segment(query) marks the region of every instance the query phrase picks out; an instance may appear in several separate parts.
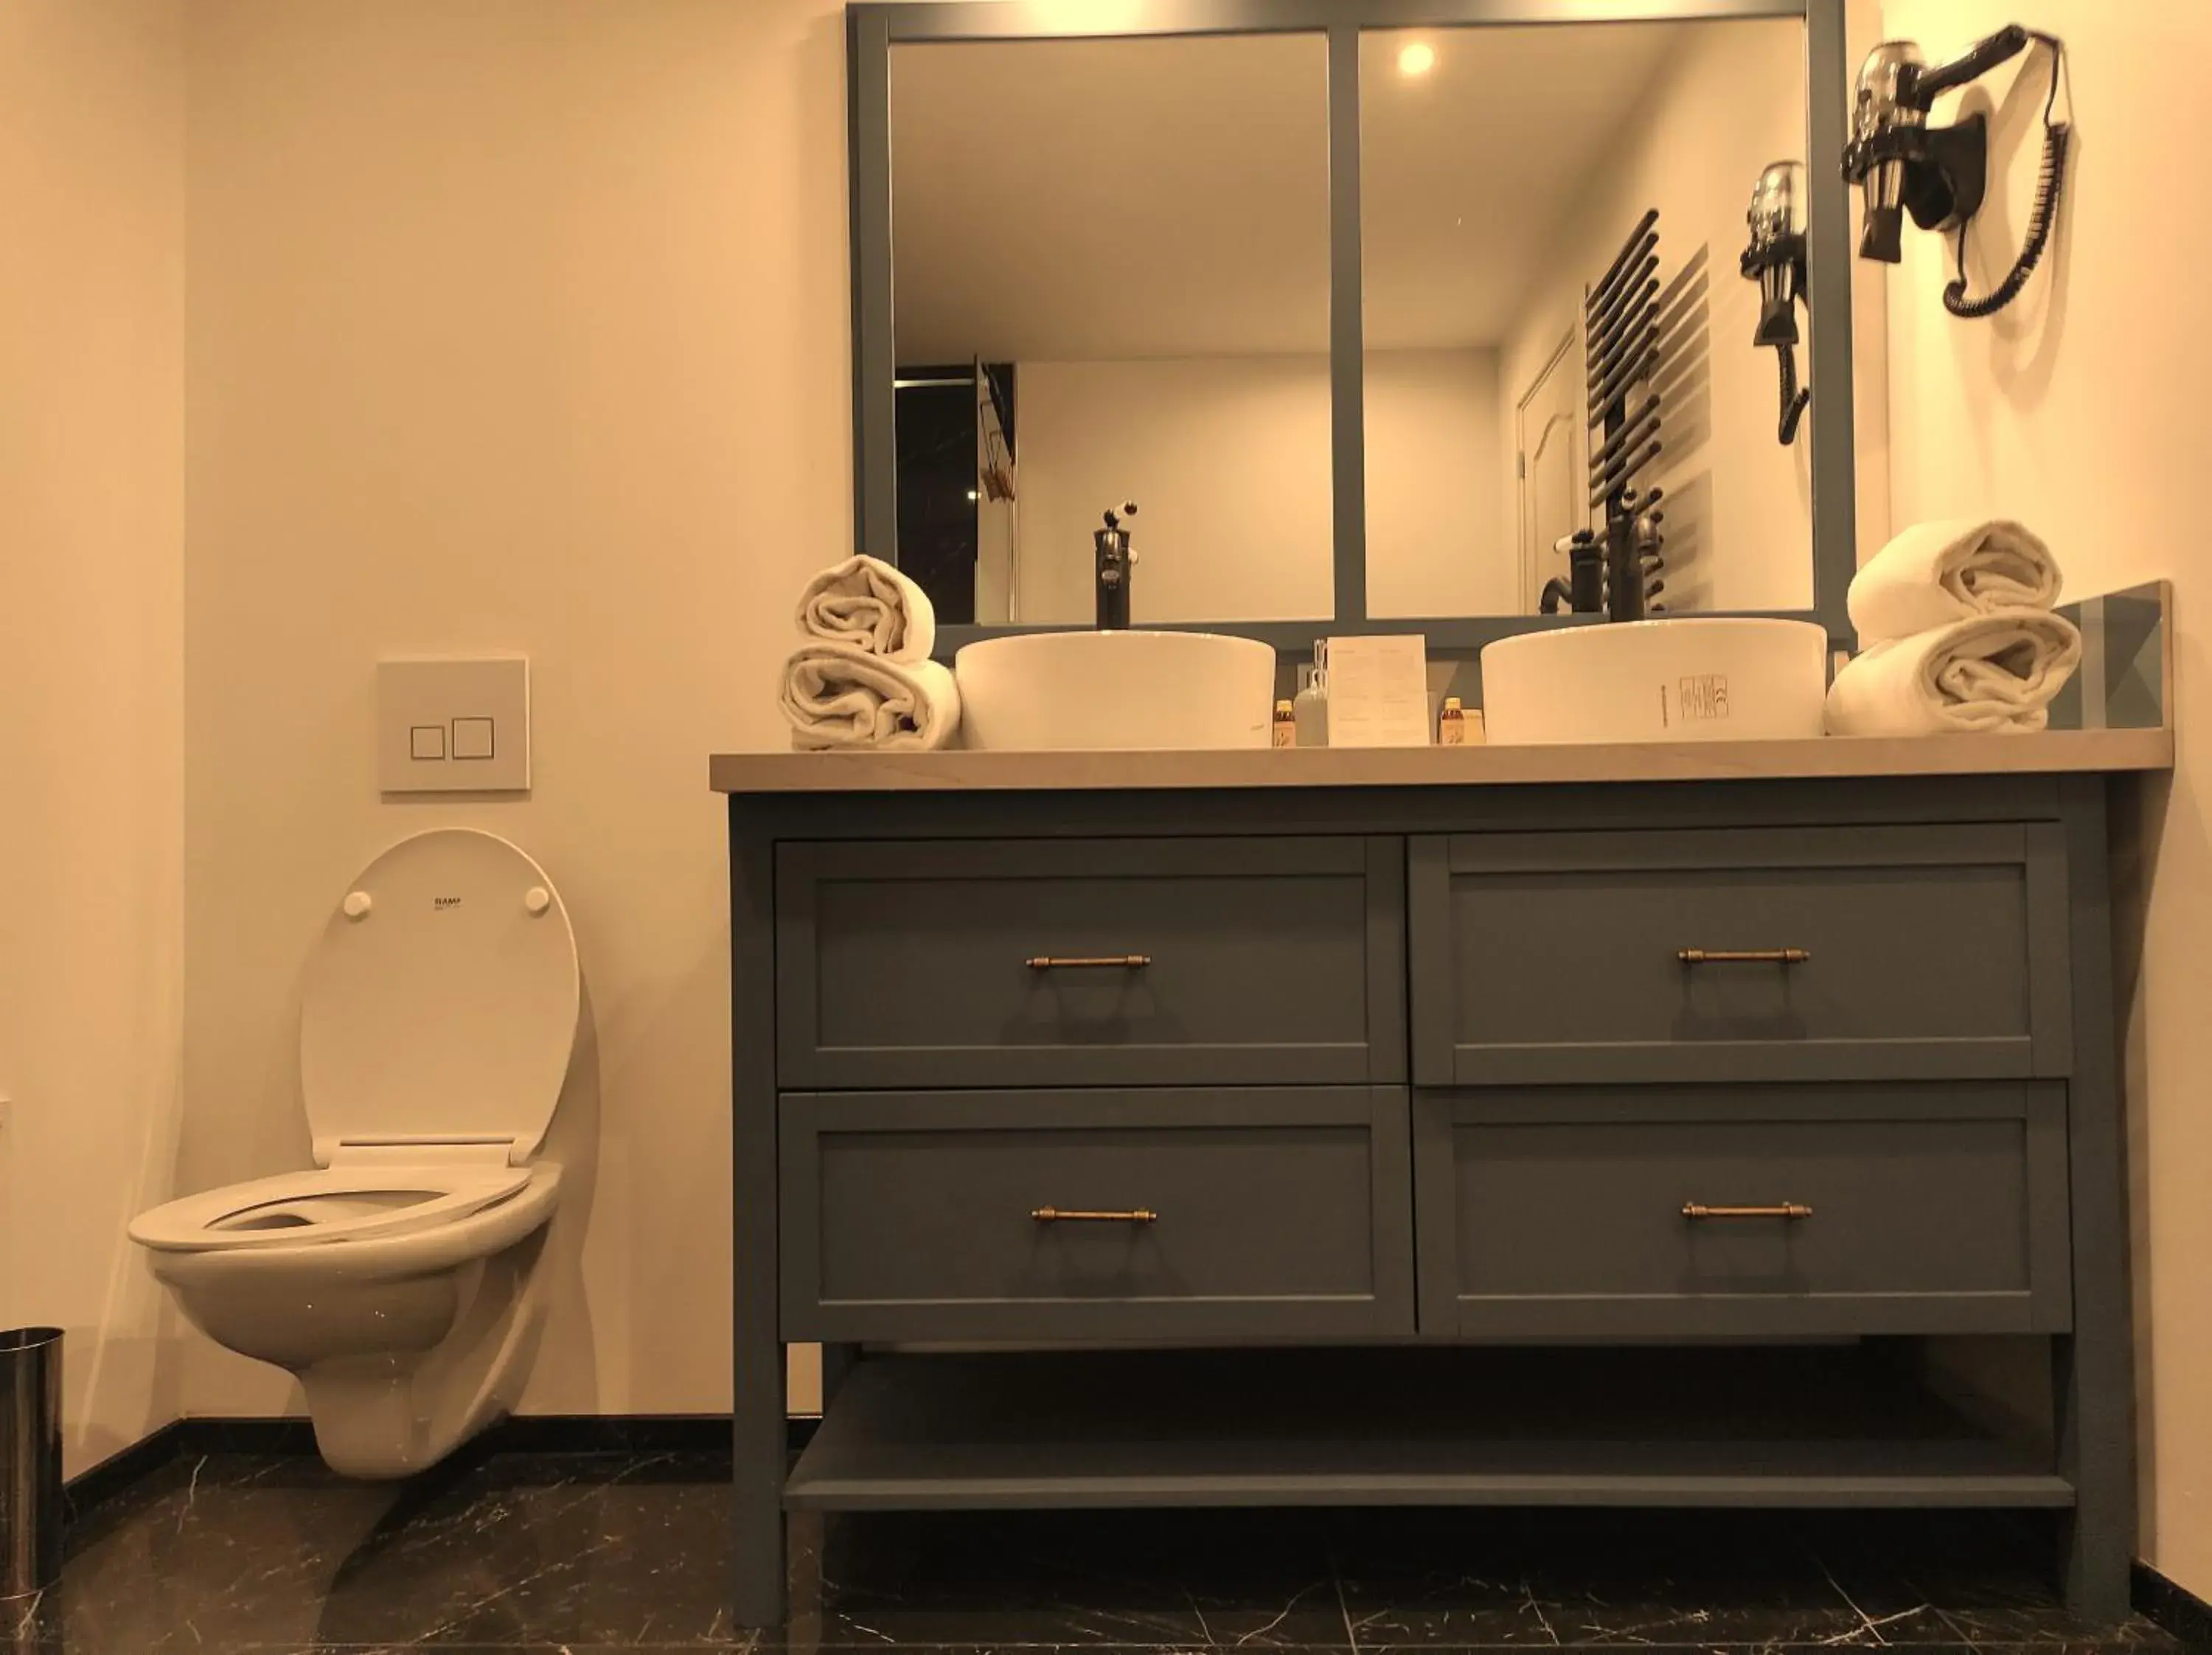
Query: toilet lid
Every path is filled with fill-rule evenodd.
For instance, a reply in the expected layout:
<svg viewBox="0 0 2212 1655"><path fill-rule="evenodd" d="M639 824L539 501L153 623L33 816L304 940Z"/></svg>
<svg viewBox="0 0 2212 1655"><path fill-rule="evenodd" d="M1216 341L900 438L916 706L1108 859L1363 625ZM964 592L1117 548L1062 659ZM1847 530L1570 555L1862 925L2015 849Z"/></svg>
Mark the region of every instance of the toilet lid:
<svg viewBox="0 0 2212 1655"><path fill-rule="evenodd" d="M482 831L442 828L409 837L376 858L336 904L305 972L301 1031L302 1088L318 1163L328 1166L343 1144L507 1144L510 1164L524 1162L540 1145L560 1096L577 1033L580 988L573 933L559 896L538 864L507 841Z"/></svg>

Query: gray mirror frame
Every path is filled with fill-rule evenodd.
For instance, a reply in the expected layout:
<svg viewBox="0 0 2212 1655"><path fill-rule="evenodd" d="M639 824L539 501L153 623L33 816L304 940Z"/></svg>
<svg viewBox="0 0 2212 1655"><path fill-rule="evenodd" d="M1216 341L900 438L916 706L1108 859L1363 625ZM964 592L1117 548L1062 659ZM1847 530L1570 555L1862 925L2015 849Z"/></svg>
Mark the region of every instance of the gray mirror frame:
<svg viewBox="0 0 2212 1655"><path fill-rule="evenodd" d="M1856 566L1850 190L1839 167L1849 117L1844 0L1134 0L1132 20L1105 27L1074 22L1051 0L855 0L847 7L855 549L897 561L889 55L894 43L1287 33L1325 33L1328 60L1334 616L1298 622L1168 623L1169 630L1217 631L1252 637L1297 655L1328 633L1424 633L1432 657L1470 655L1499 637L1599 621L1595 616L1369 618L1365 611L1365 478L1358 48L1362 31L1379 28L1779 18L1803 19L1807 35L1808 304L1815 315L1809 366L1820 405L1810 423L1814 607L1779 613L1821 624L1838 648L1852 640L1844 598ZM1079 628L1013 624L940 627L939 655L983 637Z"/></svg>

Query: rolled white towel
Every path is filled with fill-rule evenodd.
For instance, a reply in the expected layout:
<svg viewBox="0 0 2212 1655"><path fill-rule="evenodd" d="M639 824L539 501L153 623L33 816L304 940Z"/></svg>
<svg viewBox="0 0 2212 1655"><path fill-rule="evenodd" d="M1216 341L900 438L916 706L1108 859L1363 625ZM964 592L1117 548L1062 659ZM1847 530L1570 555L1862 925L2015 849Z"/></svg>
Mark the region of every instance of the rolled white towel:
<svg viewBox="0 0 2212 1655"><path fill-rule="evenodd" d="M952 672L936 661L899 662L846 645L817 642L803 645L786 663L779 696L780 708L793 732L793 745L802 751L839 749L937 750L953 745L959 727L962 702Z"/></svg>
<svg viewBox="0 0 2212 1655"><path fill-rule="evenodd" d="M2045 543L2018 522L1991 519L1984 521L1942 520L1917 524L1900 532L1857 573L1849 589L1846 606L1863 647L1946 625L1961 618L2006 610L2054 608L2062 589L2061 570Z"/></svg>
<svg viewBox="0 0 2212 1655"><path fill-rule="evenodd" d="M2020 609L1972 617L1913 635L1877 642L1839 670L1827 696L1824 721L1829 734L1909 736L1968 732L2031 733L2046 727L2049 704L2077 668L2082 650L2079 631L2071 621L2044 610Z"/></svg>
<svg viewBox="0 0 2212 1655"><path fill-rule="evenodd" d="M896 662L912 663L929 660L935 645L934 607L921 588L894 567L872 557L856 556L819 573L809 581L800 598L796 618L799 631L806 637L847 646Z"/></svg>

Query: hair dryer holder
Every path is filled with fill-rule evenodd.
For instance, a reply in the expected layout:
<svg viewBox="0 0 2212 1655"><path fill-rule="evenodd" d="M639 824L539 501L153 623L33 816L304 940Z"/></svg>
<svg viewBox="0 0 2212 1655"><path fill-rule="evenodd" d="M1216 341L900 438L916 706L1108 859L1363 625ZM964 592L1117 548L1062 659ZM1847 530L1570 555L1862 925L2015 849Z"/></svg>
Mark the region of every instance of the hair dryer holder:
<svg viewBox="0 0 2212 1655"><path fill-rule="evenodd" d="M1989 143L1986 117L1978 111L1948 126L1906 125L1877 136L1861 145L1867 165L1893 159L1904 162L1902 203L1917 227L1923 230L1948 230L1972 218L1982 206L1987 190Z"/></svg>
<svg viewBox="0 0 2212 1655"><path fill-rule="evenodd" d="M1784 289L1787 296L1778 304L1767 302L1762 295L1761 312L1753 338L1755 348L1800 344L1801 338L1794 312L1807 289L1807 239L1802 232L1784 235L1763 246L1754 244L1740 255L1739 273L1747 279L1758 281L1771 265L1786 265L1791 273Z"/></svg>

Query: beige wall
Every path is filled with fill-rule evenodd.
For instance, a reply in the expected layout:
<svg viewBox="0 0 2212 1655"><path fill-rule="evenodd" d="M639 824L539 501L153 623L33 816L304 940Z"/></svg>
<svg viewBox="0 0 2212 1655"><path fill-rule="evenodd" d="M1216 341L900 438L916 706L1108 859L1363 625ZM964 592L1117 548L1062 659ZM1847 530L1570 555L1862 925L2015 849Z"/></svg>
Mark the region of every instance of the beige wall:
<svg viewBox="0 0 2212 1655"><path fill-rule="evenodd" d="M1090 623L1095 615L1093 532L1109 504L1131 499L1141 508L1130 526L1139 560L1131 595L1133 619L1146 622L1324 618L1332 611L1329 362L1324 354L1020 363L1018 379L1019 621Z"/></svg>
<svg viewBox="0 0 2212 1655"><path fill-rule="evenodd" d="M65 1460L71 1476L172 1418L174 1377L163 1360L165 1305L124 1234L133 1213L168 1197L179 1112L182 976L183 125L181 16L175 0L9 0L0 9L0 1096L13 1095L12 1123L0 1131L0 1325L52 1322L66 1329Z"/></svg>
<svg viewBox="0 0 2212 1655"><path fill-rule="evenodd" d="M728 1022L724 824L704 780L709 751L781 745L771 691L797 585L850 544L842 13L835 0L192 0L191 40L186 845L191 859L183 1188L199 1189L308 1164L296 1078L296 986L304 954L350 874L391 840L442 823L473 823L512 836L554 873L573 913L598 1028L600 1157L580 1269L566 1269L525 1408L536 1411L716 1410L729 1403ZM372 767L373 665L382 654L523 650L532 658L536 791L526 800L380 803ZM296 1402L285 1377L194 1341L185 1384L189 1409L231 1414Z"/></svg>
<svg viewBox="0 0 2212 1655"><path fill-rule="evenodd" d="M1528 296L1503 348L1502 417L1510 431L1516 408L1579 314L1584 284L1600 277L1645 209L1660 209L1659 273L1668 319L1685 315L1705 333L1705 346L1662 381L1665 453L1640 482L1665 487L1669 563L1665 601L1673 608L1806 608L1811 604L1809 433L1819 415L1818 395L1796 444L1785 450L1775 438L1778 401L1773 352L1750 345L1758 312L1757 289L1737 273L1751 188L1767 161L1793 158L1832 166L1833 161L1806 155L1803 25L1796 20L1704 23L1687 29L1614 141L1609 170L1553 246L1546 277ZM1505 458L1507 526L1513 502L1510 453ZM1809 374L1809 331L1799 368Z"/></svg>
<svg viewBox="0 0 2212 1655"><path fill-rule="evenodd" d="M1325 354L1024 363L1019 368L1018 615L1023 623L1089 623L1094 611L1092 533L1106 505L1127 497L1139 502L1134 618L1142 622L1326 618L1334 609L1330 365ZM1366 355L1368 612L1380 616L1509 614L1518 605L1512 545L1499 539L1498 359L1493 350L1376 350Z"/></svg>
<svg viewBox="0 0 2212 1655"><path fill-rule="evenodd" d="M1381 617L1486 616L1516 613L1520 608L1517 551L1499 456L1510 453L1508 423L1501 421L1499 356L1496 349L1368 350L1364 358L1365 439L1367 613Z"/></svg>
<svg viewBox="0 0 2212 1655"><path fill-rule="evenodd" d="M2212 147L2212 110L2197 85L2212 51L2212 13L2195 5L2114 6L2106 0L2044 0L2027 20L2067 40L2078 129L2057 246L2021 301L1993 321L1955 322L1939 307L1948 252L1936 238L1907 231L1906 261L1889 283L1890 456L1897 522L1953 514L2018 515L2048 537L2078 593L2165 576L2179 585L2179 764L2172 783L2150 789L2140 835L2118 847L2134 924L2143 923L2138 976L2132 943L2123 954L2135 1184L2145 1556L2198 1595L2212 1595L2212 1300L2204 1263L2212 1249L2212 1117L2203 1098L2212 1063L2203 936L2212 883L2199 765L2212 765L2212 681L2207 678L2204 584L2212 574L2198 484L2204 468L2203 387L2212 381L2212 336L2188 319L2200 271L2212 263L2212 220L2185 204L2202 198L2202 159ZM2040 144L2041 79L2009 92L2010 70L1985 83L2000 103L1994 140L2007 189L1977 224L1973 292L2008 265L2021 237ZM1885 28L1945 58L2016 15L2005 0L1886 0Z"/></svg>

